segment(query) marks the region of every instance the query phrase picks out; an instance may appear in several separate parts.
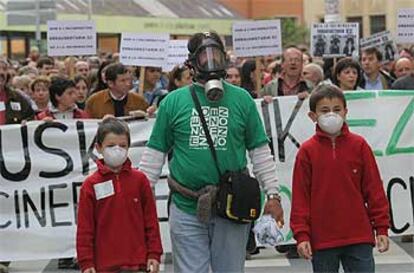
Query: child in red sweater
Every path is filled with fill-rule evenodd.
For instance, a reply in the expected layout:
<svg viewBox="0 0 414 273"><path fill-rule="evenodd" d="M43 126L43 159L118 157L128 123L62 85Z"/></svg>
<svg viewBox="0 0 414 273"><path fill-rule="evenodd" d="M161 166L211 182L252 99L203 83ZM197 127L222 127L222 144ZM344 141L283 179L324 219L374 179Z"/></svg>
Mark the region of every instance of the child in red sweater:
<svg viewBox="0 0 414 273"><path fill-rule="evenodd" d="M315 135L301 145L296 157L293 178L292 207L290 221L290 225L296 239L299 254L306 259L312 259L313 272L338 272L340 262L346 272L375 272L375 266L373 256L373 246L377 245L379 252L384 252L388 250L389 244L387 233L389 226L389 208L376 162L371 149L365 140L360 136L350 132L347 125L344 121L347 113L346 102L342 90L333 85L320 85L313 91L309 101L310 107L309 117L317 123Z"/></svg>
<svg viewBox="0 0 414 273"><path fill-rule="evenodd" d="M130 134L127 124L114 118L106 118L99 126L97 133L97 149L103 156L102 160L97 161L98 170L86 179L81 188L78 213L77 238L77 251L78 261L83 273L110 272L159 272L159 265L162 248L155 202L149 182L143 173L131 167L131 163L127 157L130 140Z"/></svg>

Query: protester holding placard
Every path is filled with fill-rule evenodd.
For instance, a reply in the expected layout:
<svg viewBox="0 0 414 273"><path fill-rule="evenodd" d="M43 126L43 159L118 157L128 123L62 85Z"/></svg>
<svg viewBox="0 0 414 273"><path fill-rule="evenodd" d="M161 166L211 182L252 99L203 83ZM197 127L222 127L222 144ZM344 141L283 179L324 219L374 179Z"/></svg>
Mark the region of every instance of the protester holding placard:
<svg viewBox="0 0 414 273"><path fill-rule="evenodd" d="M105 73L105 79L108 85L108 89L97 92L87 99L85 109L92 118L103 118L104 116L109 114L117 117L131 115L129 113L137 110L146 111L148 105L143 97L133 92L129 92L131 87L131 82L132 80L126 67L122 64L118 63L114 63L107 67Z"/></svg>
<svg viewBox="0 0 414 273"><path fill-rule="evenodd" d="M244 272L245 251L250 223L235 223L214 213L214 208L217 204L214 199L222 172L231 171L238 172L246 168L246 150L248 150L253 166L253 172L269 196L265 208L265 214L271 214L281 226L283 222L283 213L280 202L276 173L276 167L271 156L267 138L254 102L250 95L244 90L224 81L225 71L227 61L222 41L216 33L196 33L189 39L188 48L190 53L189 58L194 74L195 83L172 92L163 100L159 108L156 121L147 147L141 159L140 168L154 185L158 181L167 153L173 151L173 157L169 164L170 176L168 182L172 192L169 218L174 271L182 273L208 273L211 265L212 272ZM211 149L217 150L217 161L213 160L212 153L207 143L198 112L208 115L208 123L206 131L211 132L211 138L215 140L211 145ZM200 103L200 107L195 106L196 101Z"/></svg>
<svg viewBox="0 0 414 273"><path fill-rule="evenodd" d="M82 186L80 193L76 242L78 260L83 273L116 272L143 272L158 273L160 260L162 252L161 240L155 202L148 179L142 172L131 167L131 162L128 158L128 150L131 144L129 128L127 124L114 118L107 118L99 125L96 136L97 141L96 148L103 158L97 161L98 169L86 179Z"/></svg>
<svg viewBox="0 0 414 273"><path fill-rule="evenodd" d="M299 254L306 259L312 260L313 271L318 273L333 272L338 272L340 262L346 272L360 272L371 273L375 272L375 265L373 255L373 246L377 246L379 252L386 252L389 246L388 231L390 224L389 206L373 152L365 140L360 136L350 132L348 126L345 122L347 111L346 101L342 90L333 85L320 85L313 91L309 101L309 116L316 125L316 134L301 145L297 154L293 175L292 190L292 207L290 221L290 225L297 243Z"/></svg>

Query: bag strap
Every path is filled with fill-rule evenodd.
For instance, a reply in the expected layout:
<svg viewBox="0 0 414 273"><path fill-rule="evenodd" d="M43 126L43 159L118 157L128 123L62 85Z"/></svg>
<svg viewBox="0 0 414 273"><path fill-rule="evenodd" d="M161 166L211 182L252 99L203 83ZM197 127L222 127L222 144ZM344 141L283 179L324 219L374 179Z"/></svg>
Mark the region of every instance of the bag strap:
<svg viewBox="0 0 414 273"><path fill-rule="evenodd" d="M193 83L191 86L190 84L190 91L197 111L202 124L203 129L213 158L219 177L221 176L221 172L218 163L216 151L207 125L204 115L203 115L201 107L200 102L194 89Z"/></svg>

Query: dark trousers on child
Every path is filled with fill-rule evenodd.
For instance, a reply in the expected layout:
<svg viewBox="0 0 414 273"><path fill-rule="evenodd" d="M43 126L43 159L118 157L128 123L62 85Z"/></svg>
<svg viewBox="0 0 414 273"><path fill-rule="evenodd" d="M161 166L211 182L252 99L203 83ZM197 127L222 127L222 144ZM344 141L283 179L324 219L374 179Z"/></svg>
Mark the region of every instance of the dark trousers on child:
<svg viewBox="0 0 414 273"><path fill-rule="evenodd" d="M373 255L373 246L369 244L355 244L357 245L352 245L315 251L314 251L312 259L313 272L318 273L338 273L340 262L345 272L360 273L375 273L375 265Z"/></svg>

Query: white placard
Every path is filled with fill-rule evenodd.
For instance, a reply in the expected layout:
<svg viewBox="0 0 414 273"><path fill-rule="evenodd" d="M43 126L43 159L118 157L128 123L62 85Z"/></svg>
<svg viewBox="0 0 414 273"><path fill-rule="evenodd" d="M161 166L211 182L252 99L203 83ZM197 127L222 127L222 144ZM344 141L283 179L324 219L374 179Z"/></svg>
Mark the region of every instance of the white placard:
<svg viewBox="0 0 414 273"><path fill-rule="evenodd" d="M360 46L361 50L374 47L379 49L379 50L382 54L383 58L383 62L386 63L398 59L399 53L398 55L398 50L395 42L390 31L382 31L384 32L377 33L373 35L366 38L361 39L360 42Z"/></svg>
<svg viewBox="0 0 414 273"><path fill-rule="evenodd" d="M350 56L358 56L359 44L359 23L316 23L312 25L311 34L311 52L312 56L330 58Z"/></svg>
<svg viewBox="0 0 414 273"><path fill-rule="evenodd" d="M48 21L47 45L48 49L48 56L65 56L96 55L96 27L95 22L91 21Z"/></svg>
<svg viewBox="0 0 414 273"><path fill-rule="evenodd" d="M339 4L340 6L339 0L325 0L325 11L324 22L327 23L336 22L340 22L341 20L341 18L339 8Z"/></svg>
<svg viewBox="0 0 414 273"><path fill-rule="evenodd" d="M412 9L401 9L398 11L397 20L397 36L396 38L398 43L414 43L414 31L413 33L414 25L414 9L410 8Z"/></svg>
<svg viewBox="0 0 414 273"><path fill-rule="evenodd" d="M182 65L188 58L188 56L189 52L187 47L188 41L189 40L170 40L168 52L168 57L167 62L163 67L163 71L168 72L172 70L176 65Z"/></svg>
<svg viewBox="0 0 414 273"><path fill-rule="evenodd" d="M121 43L120 58L120 62L126 65L131 65L151 67L163 67L167 61L168 54L169 38L169 34L149 34L127 33L122 33Z"/></svg>
<svg viewBox="0 0 414 273"><path fill-rule="evenodd" d="M281 54L282 52L282 46L281 27L280 20L264 20L260 21L246 21L238 22L233 24L233 46L234 52L237 57L246 57L263 56Z"/></svg>

